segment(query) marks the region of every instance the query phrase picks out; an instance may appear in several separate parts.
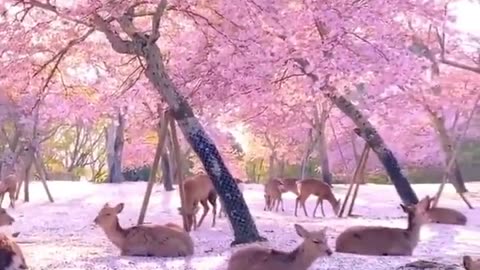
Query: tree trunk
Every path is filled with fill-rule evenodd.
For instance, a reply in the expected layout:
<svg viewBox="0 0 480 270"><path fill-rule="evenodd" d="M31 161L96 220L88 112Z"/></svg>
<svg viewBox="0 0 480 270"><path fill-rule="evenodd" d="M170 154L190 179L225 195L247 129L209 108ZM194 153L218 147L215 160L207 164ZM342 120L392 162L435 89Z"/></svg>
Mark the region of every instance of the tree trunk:
<svg viewBox="0 0 480 270"><path fill-rule="evenodd" d="M269 169L268 173L269 179L276 177L275 163L276 157L275 150L270 150L272 151L269 157Z"/></svg>
<svg viewBox="0 0 480 270"><path fill-rule="evenodd" d="M400 198L405 205L412 205L418 203L418 199L415 193L407 179L403 174L400 168L397 160L392 152L385 143L383 139L372 125L355 106L354 104L341 95L336 93L338 91L330 86L326 86L330 89L322 89L326 95L333 103L338 108L353 121L358 128L355 129L355 133L364 139L375 153L385 168Z"/></svg>
<svg viewBox="0 0 480 270"><path fill-rule="evenodd" d="M315 133L313 129L310 129L309 132L308 141L307 141L305 153L302 159L301 168L301 177L302 181L306 176L305 173L307 167L308 161L313 151L316 144L317 144L318 140L317 132L316 131ZM309 175L306 177L311 177L311 175Z"/></svg>
<svg viewBox="0 0 480 270"><path fill-rule="evenodd" d="M440 143L445 154L445 164L448 164L452 157L455 159L454 163L449 173L451 181L457 193L462 194L468 191L464 182L463 176L460 169L458 162L457 157L453 157L453 144L451 139L445 126L445 122L444 118L437 113L433 111L429 108L426 108L432 122L433 126L437 132Z"/></svg>
<svg viewBox="0 0 480 270"><path fill-rule="evenodd" d="M162 173L163 183L165 191L172 191L174 190L173 186L173 182L172 175L171 170L170 172L171 166L169 160L169 155L168 155L165 150L164 153L162 155L162 160L161 158L162 166Z"/></svg>
<svg viewBox="0 0 480 270"><path fill-rule="evenodd" d="M332 186L332 175L329 167L328 146L325 132L326 128L326 122L328 118L329 112L330 111L327 107L327 103L325 101L320 109L318 105L319 104L315 105L315 112L314 110L315 116L315 131L316 129L319 145L319 155L321 159L320 163L322 170L322 180L330 186Z"/></svg>
<svg viewBox="0 0 480 270"><path fill-rule="evenodd" d="M108 173L106 182L111 183L120 183L124 181L124 177L122 173L122 158L124 142L124 117L119 110L117 114L117 119L118 123L113 122L107 131L107 153Z"/></svg>

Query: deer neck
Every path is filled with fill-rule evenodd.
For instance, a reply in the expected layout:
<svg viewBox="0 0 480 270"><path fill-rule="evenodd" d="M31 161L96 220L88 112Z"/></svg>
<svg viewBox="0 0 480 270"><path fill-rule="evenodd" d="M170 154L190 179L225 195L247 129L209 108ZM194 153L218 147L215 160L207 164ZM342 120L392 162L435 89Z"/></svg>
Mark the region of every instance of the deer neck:
<svg viewBox="0 0 480 270"><path fill-rule="evenodd" d="M406 230L406 234L413 246L416 246L418 244L420 236L420 232L422 224L417 219L416 221L413 214L408 214L408 226Z"/></svg>
<svg viewBox="0 0 480 270"><path fill-rule="evenodd" d="M119 223L118 217L117 219L116 217L115 221L110 224L103 227L103 229L108 238L113 244L119 248L122 248L125 240L125 229L123 229Z"/></svg>
<svg viewBox="0 0 480 270"><path fill-rule="evenodd" d="M335 195L331 194L330 195L326 197L326 199L330 204L334 210L335 213L338 208L338 202L334 196Z"/></svg>
<svg viewBox="0 0 480 270"><path fill-rule="evenodd" d="M300 245L295 249L289 253L289 256L292 262L292 269L296 269L301 270L306 269L316 260L318 256L317 255L310 252L306 252L306 250L303 242L301 245Z"/></svg>

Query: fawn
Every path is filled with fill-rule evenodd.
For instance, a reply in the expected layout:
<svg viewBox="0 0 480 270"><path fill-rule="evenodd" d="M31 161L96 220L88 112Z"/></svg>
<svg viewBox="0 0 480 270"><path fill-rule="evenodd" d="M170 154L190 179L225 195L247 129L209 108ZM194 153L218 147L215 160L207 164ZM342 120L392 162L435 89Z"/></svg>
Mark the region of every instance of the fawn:
<svg viewBox="0 0 480 270"><path fill-rule="evenodd" d="M299 193L296 199L295 208L295 216L297 216L297 211L299 203L304 211L305 216L309 217L306 208L305 203L309 196L312 195L317 196L317 201L313 213L313 217L315 217L316 211L320 203L322 214L325 218L325 215L323 205L323 200L326 200L330 203L335 214L337 214L339 210L340 206L340 199L336 199L330 186L324 182L320 180L312 179L305 179L297 182Z"/></svg>
<svg viewBox="0 0 480 270"><path fill-rule="evenodd" d="M243 181L238 178L233 178L235 182L238 186L241 192L243 193L244 190ZM222 218L222 212L224 217L225 215L226 217L225 208L222 201L220 199L220 210L218 216L218 218Z"/></svg>
<svg viewBox="0 0 480 270"><path fill-rule="evenodd" d="M375 226L356 226L348 228L337 237L336 242L336 252L348 253L365 255L388 256L411 256L419 241L421 226L428 222L427 212L430 206L428 195L414 206L407 206L401 205L402 210L408 214L408 226L406 229Z"/></svg>
<svg viewBox="0 0 480 270"><path fill-rule="evenodd" d="M154 225L146 224L130 227L125 229L120 226L118 216L122 211L124 207L124 203L120 203L113 207L106 203L95 218L93 222L101 227L111 242L121 250L121 256L145 256L168 257L184 257L194 254L193 240L188 233L182 230L180 226L169 223L165 225Z"/></svg>
<svg viewBox="0 0 480 270"><path fill-rule="evenodd" d="M233 254L229 260L227 270L307 270L317 258L323 256L331 256L332 252L328 245L326 234L326 227L318 231L309 231L300 225L296 224L294 226L298 235L303 238L303 242L297 248L290 252L286 252L257 246L251 246L240 250Z"/></svg>
<svg viewBox="0 0 480 270"><path fill-rule="evenodd" d="M276 210L274 210L278 212L278 209L281 203L282 209L283 212L284 210L282 195L282 192L284 189L283 183L279 179L273 178L275 179L270 179L264 186L264 194L265 202L264 211L268 210L271 211L275 205L276 203Z"/></svg>
<svg viewBox="0 0 480 270"><path fill-rule="evenodd" d="M14 209L15 196L18 184L18 180L16 175L14 174L10 174L1 181L0 182L0 208L3 201L5 193L7 193L8 192L10 200L10 207Z"/></svg>
<svg viewBox="0 0 480 270"><path fill-rule="evenodd" d="M475 260L473 259L469 256L463 256L463 265L466 270L480 270L480 261L479 259Z"/></svg>
<svg viewBox="0 0 480 270"><path fill-rule="evenodd" d="M182 206L178 208L179 213L183 212L186 216L187 222L187 231L191 231L192 227L195 231L199 226L200 227L204 219L208 213L209 209L208 202L212 205L213 218L212 223L212 227L214 227L216 222L216 206L217 194L210 179L208 175L204 174L199 174L197 175L185 180L183 183L184 189L184 204L185 210L182 210ZM198 203L202 204L203 208L203 213L198 223L196 219L196 214L198 211Z"/></svg>
<svg viewBox="0 0 480 270"><path fill-rule="evenodd" d="M427 213L431 223L447 224L454 225L466 225L467 221L467 217L462 213L456 210L450 208L438 207L433 207L433 203L435 199L436 198L431 198L430 201L430 208Z"/></svg>
<svg viewBox="0 0 480 270"><path fill-rule="evenodd" d="M0 269L10 269L14 270L19 269L28 269L23 253L17 243L13 239L2 233L0 233ZM7 213L5 209L0 208L0 226L12 225L15 220ZM14 237L18 236L18 232L12 235Z"/></svg>

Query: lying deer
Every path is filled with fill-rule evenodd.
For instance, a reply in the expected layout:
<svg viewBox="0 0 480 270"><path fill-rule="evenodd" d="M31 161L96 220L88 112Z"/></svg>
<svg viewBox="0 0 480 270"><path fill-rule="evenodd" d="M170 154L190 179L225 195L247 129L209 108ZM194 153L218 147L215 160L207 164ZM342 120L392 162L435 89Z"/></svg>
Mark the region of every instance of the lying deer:
<svg viewBox="0 0 480 270"><path fill-rule="evenodd" d="M183 182L184 188L184 203L185 211L180 206L178 209L179 213L185 214L187 222L187 231L191 231L192 227L195 231L199 227L200 227L204 219L209 211L209 202L212 206L213 218L212 223L212 227L214 227L216 222L217 208L216 199L217 201L217 194L210 179L208 175L204 174L200 174L187 179ZM197 211L198 213L198 202L202 205L203 209L203 213L200 219L197 224L196 215Z"/></svg>
<svg viewBox="0 0 480 270"><path fill-rule="evenodd" d="M0 269L28 269L24 255L19 246L13 239L2 233L0 233ZM12 225L15 220L7 213L5 209L0 208L0 226ZM18 232L12 235L14 237L18 236Z"/></svg>
<svg viewBox="0 0 480 270"><path fill-rule="evenodd" d="M407 213L408 217L408 226L406 229L375 226L356 226L348 228L337 237L336 242L336 252L366 255L387 256L411 256L419 241L421 226L428 222L427 212L430 206L428 195L414 206L408 206L401 205L403 211Z"/></svg>
<svg viewBox="0 0 480 270"><path fill-rule="evenodd" d="M466 270L480 270L480 259L475 260L470 257L471 256L463 256L463 265Z"/></svg>
<svg viewBox="0 0 480 270"><path fill-rule="evenodd" d="M233 178L235 182L238 186L241 192L243 193L244 189L243 181L238 178ZM222 201L220 199L220 210L218 216L218 218L222 218L222 212L224 217L225 215L226 217L225 208Z"/></svg>
<svg viewBox="0 0 480 270"><path fill-rule="evenodd" d="M283 212L284 210L282 195L282 192L284 189L283 183L279 179L273 178L275 179L270 179L266 184L265 182L264 190L264 194L265 202L264 211L268 210L271 211L274 207L276 203L276 210L278 213L278 209L281 203L282 209Z"/></svg>
<svg viewBox="0 0 480 270"><path fill-rule="evenodd" d="M427 212L429 219L431 223L447 224L454 225L466 225L467 221L467 217L462 213L456 210L450 208L438 207L433 207L433 203L435 199L436 198L431 198L430 201L430 208L428 212Z"/></svg>
<svg viewBox="0 0 480 270"><path fill-rule="evenodd" d="M295 208L295 216L297 216L297 211L299 203L302 208L303 208L305 216L309 217L306 208L305 203L309 196L312 195L317 196L317 201L313 213L313 217L315 217L317 209L320 204L321 208L322 214L325 218L325 215L323 205L323 200L326 200L330 203L335 214L337 214L339 210L340 206L340 199L336 199L330 186L324 182L320 180L312 179L305 179L297 182L299 194L296 199Z"/></svg>
<svg viewBox="0 0 480 270"><path fill-rule="evenodd" d="M125 229L120 226L118 216L122 211L124 207L124 203L120 203L112 208L107 202L95 217L94 223L100 226L106 234L108 239L117 247L121 250L121 256L145 256L168 257L184 257L194 254L193 240L188 233L182 230L180 226L169 223L165 225L154 225L146 224L130 227Z"/></svg>
<svg viewBox="0 0 480 270"><path fill-rule="evenodd" d="M18 179L16 175L14 174L10 174L1 181L0 182L0 208L4 198L4 194L8 192L10 200L10 208L14 208L15 199L15 195L17 190Z"/></svg>
<svg viewBox="0 0 480 270"><path fill-rule="evenodd" d="M316 231L309 231L300 225L295 224L295 229L298 235L303 238L303 243L291 252L286 252L257 246L253 246L242 249L233 254L229 260L227 270L307 270L318 257L332 255L332 252L328 245L326 234L326 228Z"/></svg>

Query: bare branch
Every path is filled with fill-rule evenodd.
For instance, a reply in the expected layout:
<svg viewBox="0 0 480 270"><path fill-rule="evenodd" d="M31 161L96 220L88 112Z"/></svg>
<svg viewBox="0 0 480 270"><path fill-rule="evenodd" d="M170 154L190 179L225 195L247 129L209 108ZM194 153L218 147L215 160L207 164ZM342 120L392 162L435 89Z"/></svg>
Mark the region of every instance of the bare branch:
<svg viewBox="0 0 480 270"><path fill-rule="evenodd" d="M160 21L165 11L167 4L167 0L161 0L161 1L157 6L155 14L153 15L152 22L152 30L151 35L148 41L148 45L156 42L160 36L159 28L160 24Z"/></svg>

